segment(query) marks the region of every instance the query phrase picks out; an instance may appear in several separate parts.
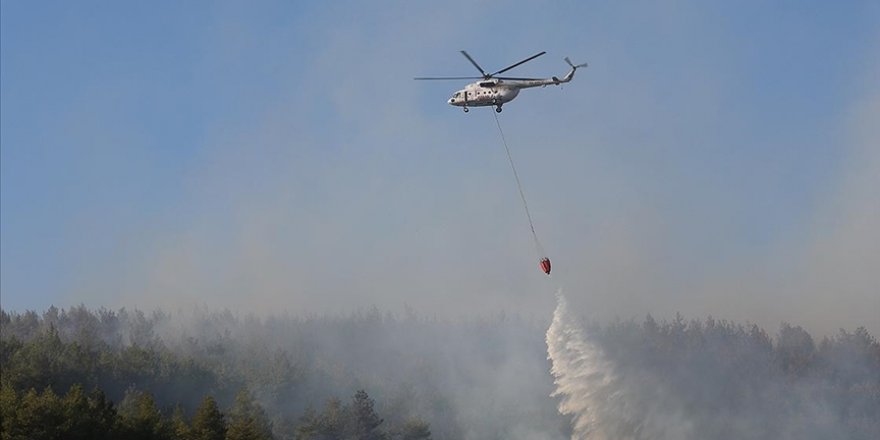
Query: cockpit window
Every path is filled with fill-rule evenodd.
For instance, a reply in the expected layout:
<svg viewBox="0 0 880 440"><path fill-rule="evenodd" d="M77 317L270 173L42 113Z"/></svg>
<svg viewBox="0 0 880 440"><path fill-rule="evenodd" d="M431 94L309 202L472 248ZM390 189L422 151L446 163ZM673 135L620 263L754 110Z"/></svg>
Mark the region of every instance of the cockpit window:
<svg viewBox="0 0 880 440"><path fill-rule="evenodd" d="M460 92L456 92L453 97L457 98L458 97L460 96Z"/></svg>

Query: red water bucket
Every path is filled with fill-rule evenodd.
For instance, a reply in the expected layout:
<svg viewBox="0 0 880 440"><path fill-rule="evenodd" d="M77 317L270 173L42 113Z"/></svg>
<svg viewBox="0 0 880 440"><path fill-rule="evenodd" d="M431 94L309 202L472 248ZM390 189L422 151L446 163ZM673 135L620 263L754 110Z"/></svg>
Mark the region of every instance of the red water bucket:
<svg viewBox="0 0 880 440"><path fill-rule="evenodd" d="M549 259L545 257L540 260L539 265L540 269L546 274L549 275L551 271L551 263Z"/></svg>

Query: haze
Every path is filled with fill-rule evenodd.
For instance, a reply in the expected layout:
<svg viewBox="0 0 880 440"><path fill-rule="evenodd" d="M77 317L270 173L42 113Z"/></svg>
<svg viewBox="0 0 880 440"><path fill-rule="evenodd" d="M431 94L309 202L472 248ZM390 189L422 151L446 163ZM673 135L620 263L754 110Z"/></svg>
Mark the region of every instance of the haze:
<svg viewBox="0 0 880 440"><path fill-rule="evenodd" d="M876 2L769 4L683 1L597 4L545 2L499 8L494 2L290 3L133 4L3 2L0 17L0 204L0 300L5 311L60 306L168 308L200 306L241 312L346 313L365 307L451 316L509 312L547 319L554 307L553 289L539 270L512 177L489 109L464 113L445 102L463 84L415 82L413 76L475 74L458 50L466 49L487 69L500 68L544 49L548 54L511 72L527 77L564 74L563 56L591 64L565 87L525 90L500 116L520 171L538 231L573 308L595 320L676 314L754 322L774 330L785 320L820 335L864 325L874 336L880 332L880 56L880 8Z"/></svg>

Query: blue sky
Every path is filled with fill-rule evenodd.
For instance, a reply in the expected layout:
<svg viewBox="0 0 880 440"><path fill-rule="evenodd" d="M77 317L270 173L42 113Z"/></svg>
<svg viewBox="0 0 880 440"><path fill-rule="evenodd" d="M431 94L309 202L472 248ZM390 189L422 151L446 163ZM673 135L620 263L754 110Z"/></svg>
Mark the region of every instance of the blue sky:
<svg viewBox="0 0 880 440"><path fill-rule="evenodd" d="M487 69L500 68L543 49L549 54L513 71L523 76L563 75L563 55L591 65L564 87L524 91L501 115L545 247L571 300L592 317L686 314L760 322L773 329L781 319L826 331L862 324L880 332L880 278L869 268L880 261L876 189L880 9L875 2L512 2L368 3L274 2L246 5L235 2L126 4L6 1L0 15L0 299L4 308L23 310L76 304L155 307L193 304L253 311L344 311L372 305L397 311L404 303L428 313L483 313L504 310L549 315L553 300L538 270L513 182L489 111L463 112L444 103L463 83L411 82L413 76L474 74L458 50L466 49Z"/></svg>

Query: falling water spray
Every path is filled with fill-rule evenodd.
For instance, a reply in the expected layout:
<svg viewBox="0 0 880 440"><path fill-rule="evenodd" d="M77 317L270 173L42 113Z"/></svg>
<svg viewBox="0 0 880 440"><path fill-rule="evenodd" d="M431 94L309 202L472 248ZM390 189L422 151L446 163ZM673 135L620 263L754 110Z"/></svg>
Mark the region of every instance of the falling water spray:
<svg viewBox="0 0 880 440"><path fill-rule="evenodd" d="M611 363L605 358L600 348L585 336L583 329L570 315L565 297L561 290L556 293L558 303L550 326L546 335L548 350L548 358L552 364L551 373L554 377L556 389L552 396L560 398L558 408L561 414L572 416L572 440L590 439L602 440L617 438L624 409L621 404L620 393L616 391L616 381Z"/></svg>

